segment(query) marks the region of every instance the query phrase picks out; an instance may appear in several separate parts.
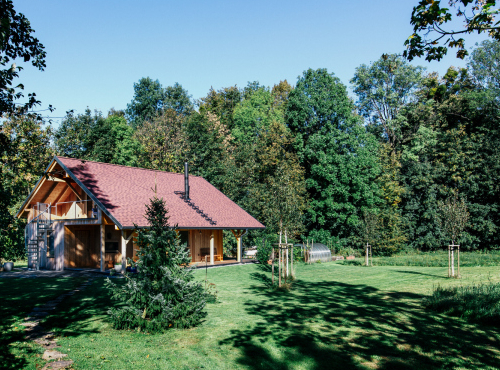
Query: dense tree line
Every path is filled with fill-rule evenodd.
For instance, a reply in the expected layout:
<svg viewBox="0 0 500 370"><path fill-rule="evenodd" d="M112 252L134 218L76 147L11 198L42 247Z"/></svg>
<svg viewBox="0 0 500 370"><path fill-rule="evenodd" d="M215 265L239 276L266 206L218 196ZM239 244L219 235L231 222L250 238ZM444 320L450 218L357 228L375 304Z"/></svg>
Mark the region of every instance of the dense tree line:
<svg viewBox="0 0 500 370"><path fill-rule="evenodd" d="M284 80L270 88L253 81L243 88L233 86L211 91L196 102L180 84L163 88L158 80L143 78L134 85L134 97L125 111L111 110L107 115L89 110L82 114L69 113L55 132L34 119L13 117L7 119L2 132L10 138L12 150L16 151L9 166L3 169L3 189L13 197L9 210L13 214L53 154L117 164L178 172L182 171L184 160L190 163L191 173L202 176L267 226L266 232L251 232L246 244L254 244L262 237L275 238L281 224L297 239L312 237L316 241L332 244L336 248L361 248L369 222L376 226L374 253L390 254L407 249L435 250L448 244L438 221L439 203L454 193L465 201L470 214L467 230L461 242L466 249L499 248L498 228L500 224L500 94L499 68L500 50L496 41L485 41L472 52L467 69L450 68L444 76L426 72L424 68L411 66L398 55L385 55L371 64L358 66L351 82L355 99L349 96L347 88L334 74L322 69L304 71L293 86ZM19 226L9 240L20 244L23 229Z"/></svg>

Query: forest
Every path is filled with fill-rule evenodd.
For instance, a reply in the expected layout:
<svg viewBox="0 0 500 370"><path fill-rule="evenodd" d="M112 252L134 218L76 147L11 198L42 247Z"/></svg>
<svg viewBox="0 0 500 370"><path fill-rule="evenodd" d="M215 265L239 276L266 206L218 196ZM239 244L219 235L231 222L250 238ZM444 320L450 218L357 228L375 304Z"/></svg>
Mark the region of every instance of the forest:
<svg viewBox="0 0 500 370"><path fill-rule="evenodd" d="M411 250L429 251L443 248L449 243L440 226L440 204L451 197L464 201L469 214L468 223L460 241L463 250L496 249L500 247L498 228L500 224L500 68L500 45L487 39L475 48L468 59L467 69L450 67L444 77L410 64L399 55L385 54L374 63L359 65L347 87L327 69L307 70L292 84L285 80L268 87L252 81L242 88L235 86L209 91L205 97L195 101L179 83L164 88L159 81L146 77L134 84L134 97L125 110L112 110L106 114L89 109L83 114L67 113L60 126L56 128L28 116L9 116L3 123L2 129L8 144L2 159L2 202L4 231L0 240L5 258L23 255L24 222L13 217L54 155L182 173L184 160L189 162L191 173L205 178L267 227L265 231L252 231L245 241L245 246L256 245L264 236L273 241L279 229L280 219L297 241L310 238L338 249L361 249L369 226L374 255L387 255Z"/></svg>

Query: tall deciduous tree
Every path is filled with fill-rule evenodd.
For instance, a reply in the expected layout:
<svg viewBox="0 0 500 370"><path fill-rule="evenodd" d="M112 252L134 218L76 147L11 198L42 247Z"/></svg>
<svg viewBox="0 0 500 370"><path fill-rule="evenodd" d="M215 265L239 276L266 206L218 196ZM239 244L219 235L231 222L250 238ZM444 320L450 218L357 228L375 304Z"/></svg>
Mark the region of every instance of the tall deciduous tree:
<svg viewBox="0 0 500 370"><path fill-rule="evenodd" d="M313 70L309 69L299 77L296 87L289 95L286 121L296 139L296 146L299 160L305 171L306 184L310 200L310 206L307 213L308 228L316 240L333 238L342 244L349 243L359 221L359 212L364 207L370 207L378 202L377 187L374 181L379 172L376 156L378 144L374 136L367 133L359 118L354 113L354 105L348 96L345 86L335 77L324 69Z"/></svg>
<svg viewBox="0 0 500 370"><path fill-rule="evenodd" d="M194 108L191 98L187 90L183 89L182 85L176 82L173 86L169 86L164 90L163 110L172 109L181 115L187 116L193 112Z"/></svg>
<svg viewBox="0 0 500 370"><path fill-rule="evenodd" d="M9 0L3 0L0 5L0 15L1 19L0 28L0 65L4 68L0 70L0 115L7 113L11 115L18 114L23 114L40 103L36 98L36 94L32 93L28 94L28 101L19 105L15 102L23 96L24 84L19 84L14 87L14 79L19 78L19 72L23 68L16 65L15 60L20 59L25 63L30 62L32 66L43 72L46 65L45 59L46 55L45 48L34 35L35 32L32 28L28 19L22 14L15 11L13 1Z"/></svg>
<svg viewBox="0 0 500 370"><path fill-rule="evenodd" d="M415 93L421 86L423 78L422 74L423 68L413 66L397 55L384 55L369 66L364 64L356 68L354 78L350 81L354 86L354 91L358 97L358 107L360 114L366 118L369 124L373 126L375 132L380 131L385 139L393 149L405 143L417 129L407 121L401 111L408 104L417 100Z"/></svg>
<svg viewBox="0 0 500 370"><path fill-rule="evenodd" d="M500 41L485 40L473 51L468 64L469 70L471 74L477 82L479 84L493 95L496 100L500 102Z"/></svg>
<svg viewBox="0 0 500 370"><path fill-rule="evenodd" d="M150 120L157 115L162 110L165 97L164 89L162 87L158 79L153 81L149 76L145 78L141 78L138 83L134 83L134 96L131 103L127 104L126 114L133 127L140 127L145 120Z"/></svg>
<svg viewBox="0 0 500 370"><path fill-rule="evenodd" d="M14 216L36 182L42 174L47 164L54 153L50 145L52 137L52 131L50 126L44 126L36 118L22 117L9 117L2 122L0 135L5 141L0 149L0 259L13 259L22 257L24 253L24 220L16 219Z"/></svg>
<svg viewBox="0 0 500 370"><path fill-rule="evenodd" d="M70 112L65 118L58 129L55 134L55 144L57 154L74 158L91 160L108 163L135 166L139 163L138 158L140 155L140 144L134 137L134 131L120 112L111 111L107 118L104 118L101 112L95 111L93 115L89 108L84 114L75 115Z"/></svg>
<svg viewBox="0 0 500 370"><path fill-rule="evenodd" d="M136 131L135 137L139 142L141 146L141 155L138 159L140 167L175 172L180 171L183 163L187 156L188 144L185 135L185 117L172 109L168 109L161 114L148 121L143 122L142 126Z"/></svg>
<svg viewBox="0 0 500 370"><path fill-rule="evenodd" d="M242 92L235 86L223 88L216 92L212 87L206 97L199 99L198 104L200 113L208 111L218 116L221 123L225 125L228 129L232 130L233 126L233 112L238 103L242 100Z"/></svg>

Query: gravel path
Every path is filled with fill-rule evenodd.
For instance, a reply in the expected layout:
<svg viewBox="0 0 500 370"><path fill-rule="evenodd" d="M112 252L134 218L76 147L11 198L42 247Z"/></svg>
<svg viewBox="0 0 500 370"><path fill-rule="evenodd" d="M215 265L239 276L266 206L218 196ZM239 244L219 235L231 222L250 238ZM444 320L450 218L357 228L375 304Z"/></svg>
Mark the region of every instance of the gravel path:
<svg viewBox="0 0 500 370"><path fill-rule="evenodd" d="M46 349L42 357L45 360L50 361L41 370L58 369L63 369L72 365L73 361L67 358L67 354L62 353L57 350L61 347L57 343L57 338L55 338L53 333L45 331L41 323L50 311L57 309L58 304L68 297L86 288L97 278L96 274L85 272L79 272L71 271L71 276L88 276L88 279L78 287L61 295L53 300L46 303L43 306L35 307L31 313L29 313L22 325L25 327L26 339L34 341ZM48 277L46 273L57 273L53 271L27 271L29 276L16 275L16 277ZM59 276L68 276L62 275L60 271L58 275L53 275L50 277Z"/></svg>

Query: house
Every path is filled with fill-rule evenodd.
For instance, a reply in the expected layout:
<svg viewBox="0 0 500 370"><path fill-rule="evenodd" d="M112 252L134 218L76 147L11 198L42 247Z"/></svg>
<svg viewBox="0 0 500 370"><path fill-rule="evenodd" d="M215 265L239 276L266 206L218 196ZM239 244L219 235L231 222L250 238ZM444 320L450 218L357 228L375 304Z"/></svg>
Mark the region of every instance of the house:
<svg viewBox="0 0 500 370"><path fill-rule="evenodd" d="M173 173L88 161L56 156L52 159L45 172L19 210L17 216L29 220L24 233L29 266L37 269L42 268L61 271L65 268L98 268L102 271L114 264L126 265L126 259L135 257L134 238L134 227L148 227L145 217L146 206L157 190L157 196L164 199L169 212L169 224L176 227L182 242L187 244L193 262L209 261L211 265L222 260L223 248L223 230L231 230L237 241L237 262L241 261L241 237L250 229L264 229L264 226L204 179L187 173L187 163L184 174Z"/></svg>

